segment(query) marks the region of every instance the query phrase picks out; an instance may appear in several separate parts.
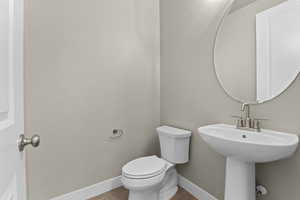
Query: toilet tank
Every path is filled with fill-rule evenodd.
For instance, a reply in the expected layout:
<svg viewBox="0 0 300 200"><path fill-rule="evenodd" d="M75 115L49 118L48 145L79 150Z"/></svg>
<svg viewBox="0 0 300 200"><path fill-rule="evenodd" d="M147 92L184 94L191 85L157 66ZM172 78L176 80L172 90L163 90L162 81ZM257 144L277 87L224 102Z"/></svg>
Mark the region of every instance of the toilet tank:
<svg viewBox="0 0 300 200"><path fill-rule="evenodd" d="M159 137L160 142L161 154L162 158L172 163L176 164L180 164L185 163L189 161L189 148L191 133L191 131L176 128L168 126L162 126L157 128L157 130Z"/></svg>

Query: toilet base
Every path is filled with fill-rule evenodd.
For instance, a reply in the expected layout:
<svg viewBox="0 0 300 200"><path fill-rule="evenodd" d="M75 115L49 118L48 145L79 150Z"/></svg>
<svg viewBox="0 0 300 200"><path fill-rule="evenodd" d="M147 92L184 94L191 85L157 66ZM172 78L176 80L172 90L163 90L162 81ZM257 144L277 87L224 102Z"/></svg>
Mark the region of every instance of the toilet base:
<svg viewBox="0 0 300 200"><path fill-rule="evenodd" d="M159 200L169 200L177 193L178 189L178 188L176 185L175 187L168 189L170 190L165 191L161 191L159 195Z"/></svg>
<svg viewBox="0 0 300 200"><path fill-rule="evenodd" d="M162 182L158 187L150 188L143 190L135 190L133 189L129 190L129 199L127 200L169 200L175 195L178 190L178 175L176 170L174 166L173 166L168 169L168 170L165 175L165 177Z"/></svg>
<svg viewBox="0 0 300 200"><path fill-rule="evenodd" d="M172 198L176 193L178 190L178 175L176 170L174 166L168 170L164 179L162 183L162 187L159 194L159 200L168 200Z"/></svg>
<svg viewBox="0 0 300 200"><path fill-rule="evenodd" d="M158 189L152 190L144 190L138 191L130 190L129 192L129 196L128 200L170 200L176 194L178 190L178 186L174 186L171 188L166 189L168 190L156 190Z"/></svg>
<svg viewBox="0 0 300 200"><path fill-rule="evenodd" d="M130 191L129 194L129 200L159 200L159 191L157 190L143 190L141 191Z"/></svg>

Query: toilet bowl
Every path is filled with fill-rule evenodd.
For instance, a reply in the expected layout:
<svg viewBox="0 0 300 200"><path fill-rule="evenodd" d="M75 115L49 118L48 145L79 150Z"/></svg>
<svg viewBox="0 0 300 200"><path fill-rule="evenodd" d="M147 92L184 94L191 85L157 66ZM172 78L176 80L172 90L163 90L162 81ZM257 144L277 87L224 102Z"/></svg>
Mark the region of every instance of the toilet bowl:
<svg viewBox="0 0 300 200"><path fill-rule="evenodd" d="M129 189L129 200L167 200L171 198L176 193L177 189L177 173L175 169L174 165L156 156L151 156L147 157L143 157L132 161L125 165L122 169L122 182L125 188Z"/></svg>
<svg viewBox="0 0 300 200"><path fill-rule="evenodd" d="M122 182L125 188L129 189L129 200L169 200L175 195L178 189L178 176L175 168L175 164L184 163L188 162L189 144L191 133L190 131L175 128L167 126L163 126L156 129L159 135L162 158L155 156L148 156L135 159L123 166L122 171Z"/></svg>

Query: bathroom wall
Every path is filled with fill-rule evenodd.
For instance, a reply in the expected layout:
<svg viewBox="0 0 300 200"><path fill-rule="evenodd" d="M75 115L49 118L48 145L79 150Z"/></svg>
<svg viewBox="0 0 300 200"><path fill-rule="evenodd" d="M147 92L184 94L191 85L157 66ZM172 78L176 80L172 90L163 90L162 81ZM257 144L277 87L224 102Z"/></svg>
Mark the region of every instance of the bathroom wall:
<svg viewBox="0 0 300 200"><path fill-rule="evenodd" d="M159 148L155 129L159 124L159 5L158 0L92 0L88 1L82 0L25 0L25 104L26 134L29 136L37 132L41 137L41 146L36 149L28 148L27 155L27 165L29 200L44 200L88 186L119 175L122 165L136 157L156 153ZM123 137L114 140L110 139L113 128L122 128L125 132Z"/></svg>
<svg viewBox="0 0 300 200"><path fill-rule="evenodd" d="M223 199L225 171L225 159L214 151L201 139L196 130L200 126L213 123L234 123L230 115L239 114L240 105L227 96L219 84L214 73L213 58L213 43L217 23L220 18L220 14L226 1L220 0L191 0L187 1L177 0L161 0L161 97L161 123L193 130L191 146L191 159L189 163L178 167L180 173L221 200ZM298 200L300 195L299 187L300 181L300 155L298 151L291 159L265 164L257 164L257 182L267 186L270 193L262 200ZM251 111L254 116L269 119L262 124L266 128L295 133L300 133L299 115L300 111L300 77L282 96L258 106L253 106Z"/></svg>

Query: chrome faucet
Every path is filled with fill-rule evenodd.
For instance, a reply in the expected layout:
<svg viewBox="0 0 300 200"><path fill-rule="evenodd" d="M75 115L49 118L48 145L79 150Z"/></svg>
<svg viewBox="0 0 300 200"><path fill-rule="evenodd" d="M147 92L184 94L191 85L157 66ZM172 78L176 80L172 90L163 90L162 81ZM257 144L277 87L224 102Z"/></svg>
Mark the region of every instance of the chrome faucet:
<svg viewBox="0 0 300 200"><path fill-rule="evenodd" d="M260 124L260 119L255 119L250 117L250 104L248 103L243 103L241 109L241 116L235 116L233 117L237 118L236 123L236 127L237 129L241 129L246 130L259 132L261 131Z"/></svg>
<svg viewBox="0 0 300 200"><path fill-rule="evenodd" d="M250 118L250 104L244 103L243 102L241 109L241 111L245 113L245 117L248 118Z"/></svg>

